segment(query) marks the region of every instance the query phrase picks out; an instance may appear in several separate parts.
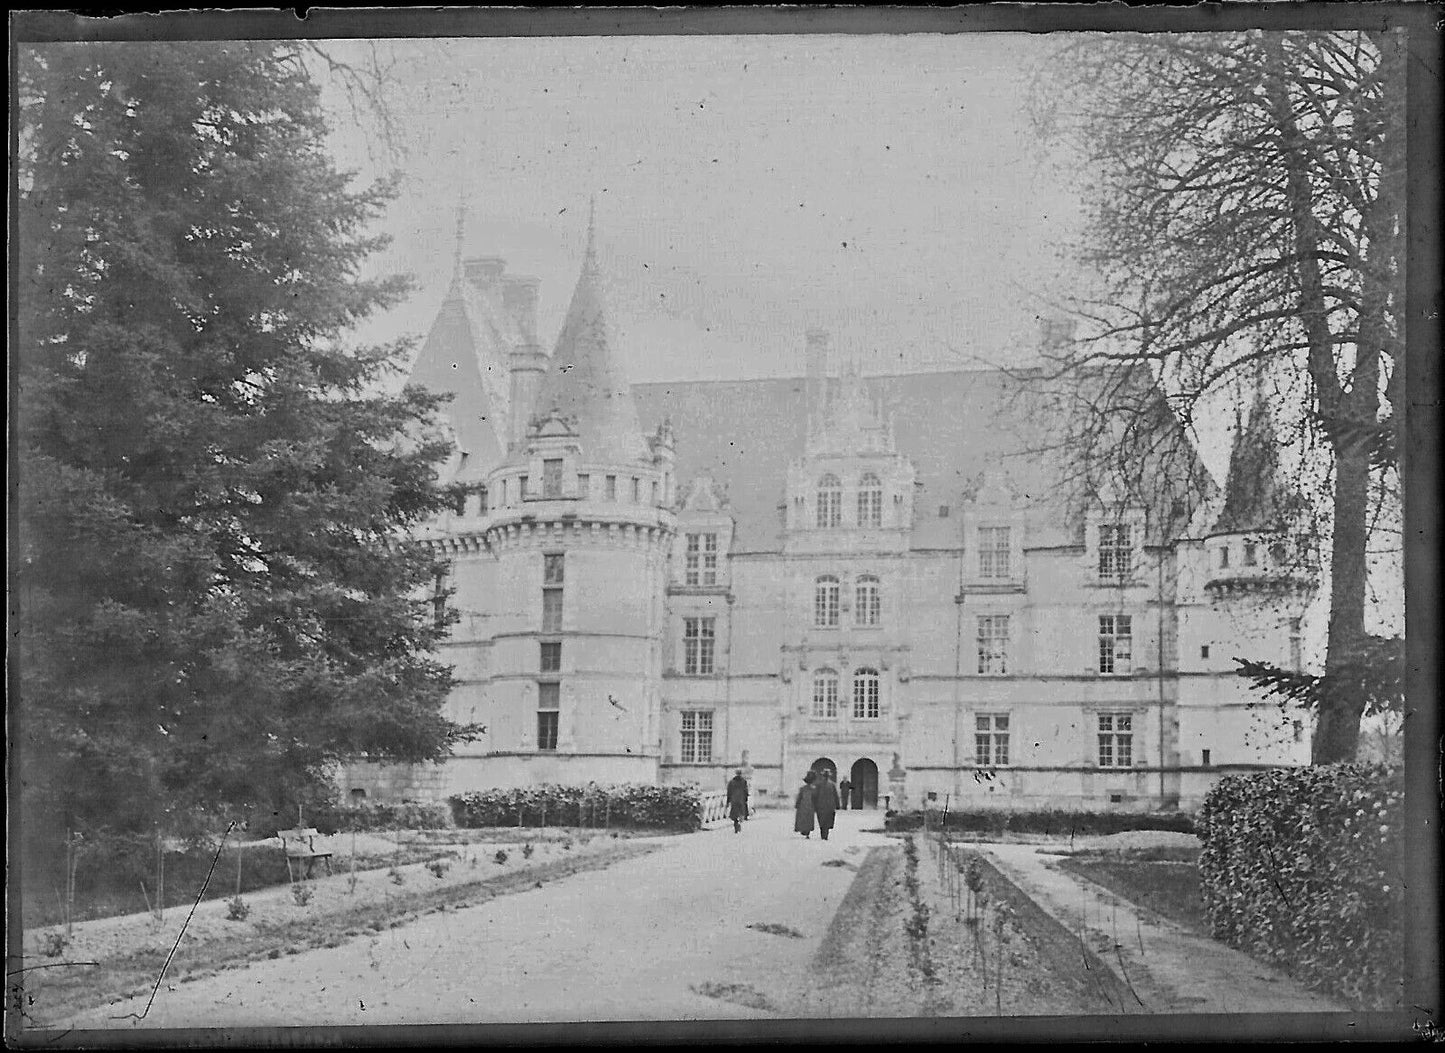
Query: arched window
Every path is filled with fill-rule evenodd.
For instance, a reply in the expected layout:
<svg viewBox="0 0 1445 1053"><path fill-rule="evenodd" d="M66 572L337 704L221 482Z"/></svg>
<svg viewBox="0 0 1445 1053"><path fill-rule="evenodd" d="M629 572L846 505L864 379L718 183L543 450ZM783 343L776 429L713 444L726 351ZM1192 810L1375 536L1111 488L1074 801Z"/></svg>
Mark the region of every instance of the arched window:
<svg viewBox="0 0 1445 1053"><path fill-rule="evenodd" d="M882 493L882 483L874 473L867 473L860 479L857 497L857 521L859 527L881 527Z"/></svg>
<svg viewBox="0 0 1445 1053"><path fill-rule="evenodd" d="M853 711L852 715L854 719L877 719L880 714L880 680L877 670L869 668L861 668L855 671L853 679Z"/></svg>
<svg viewBox="0 0 1445 1053"><path fill-rule="evenodd" d="M855 591L855 623L860 626L877 626L881 619L881 599L879 578L871 575L863 575L857 579Z"/></svg>
<svg viewBox="0 0 1445 1053"><path fill-rule="evenodd" d="M839 579L833 576L822 576L815 581L815 626L822 628L838 627L839 621Z"/></svg>
<svg viewBox="0 0 1445 1053"><path fill-rule="evenodd" d="M811 717L825 719L835 719L838 715L838 674L830 669L821 669L814 675Z"/></svg>
<svg viewBox="0 0 1445 1053"><path fill-rule="evenodd" d="M827 473L819 480L817 491L817 527L822 528L835 528L841 524L841 484L837 476Z"/></svg>

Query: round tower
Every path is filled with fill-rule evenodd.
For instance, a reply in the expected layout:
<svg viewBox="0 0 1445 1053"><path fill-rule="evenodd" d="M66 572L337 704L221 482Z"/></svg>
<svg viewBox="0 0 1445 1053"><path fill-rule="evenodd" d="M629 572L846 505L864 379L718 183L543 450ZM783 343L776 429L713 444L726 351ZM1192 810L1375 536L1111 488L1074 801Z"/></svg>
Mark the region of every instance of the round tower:
<svg viewBox="0 0 1445 1053"><path fill-rule="evenodd" d="M659 760L664 589L676 518L672 512L672 443L666 428L650 439L642 434L629 383L615 359L603 306L593 231L589 228L587 250L566 319L544 374L512 389L536 394L530 406L515 404L511 412L521 418L513 448L487 478L489 506L483 529L496 563L497 613L493 636L489 698L494 769L499 783L656 781ZM536 370L530 358L514 362L515 369Z"/></svg>

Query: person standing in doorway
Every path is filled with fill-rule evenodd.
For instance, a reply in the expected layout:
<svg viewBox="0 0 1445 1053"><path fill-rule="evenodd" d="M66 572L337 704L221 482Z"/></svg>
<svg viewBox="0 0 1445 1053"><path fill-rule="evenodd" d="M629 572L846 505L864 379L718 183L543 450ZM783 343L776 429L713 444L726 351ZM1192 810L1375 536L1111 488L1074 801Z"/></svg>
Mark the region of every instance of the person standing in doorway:
<svg viewBox="0 0 1445 1053"><path fill-rule="evenodd" d="M814 786L815 794L814 809L822 840L827 840L835 821L836 812L839 806L838 790L832 779L830 770L823 770Z"/></svg>
<svg viewBox="0 0 1445 1053"><path fill-rule="evenodd" d="M735 776L728 783L726 793L729 810L729 817L733 822L735 833L740 833L742 821L748 817L749 805L749 787L741 769L737 769Z"/></svg>
<svg viewBox="0 0 1445 1053"><path fill-rule="evenodd" d="M795 832L802 834L805 838L809 838L813 829L815 820L815 812L814 808L815 794L814 785L816 777L815 772L809 771L804 777L804 785L799 789L795 802Z"/></svg>
<svg viewBox="0 0 1445 1053"><path fill-rule="evenodd" d="M852 785L850 779L845 775L839 783L838 787L840 798L840 806L842 810L848 810L850 807L850 800Z"/></svg>

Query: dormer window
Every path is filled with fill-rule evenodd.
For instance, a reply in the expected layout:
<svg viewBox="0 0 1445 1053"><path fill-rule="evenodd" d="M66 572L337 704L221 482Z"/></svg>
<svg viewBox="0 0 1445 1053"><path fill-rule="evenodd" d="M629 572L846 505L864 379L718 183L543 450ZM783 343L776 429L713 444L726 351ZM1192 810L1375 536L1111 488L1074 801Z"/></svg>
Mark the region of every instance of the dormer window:
<svg viewBox="0 0 1445 1053"><path fill-rule="evenodd" d="M562 459L548 459L543 461L543 496L547 498L557 498L562 496L562 477L563 463Z"/></svg>
<svg viewBox="0 0 1445 1053"><path fill-rule="evenodd" d="M881 527L882 493L882 482L874 473L867 473L860 479L857 497L857 521L859 527Z"/></svg>
<svg viewBox="0 0 1445 1053"><path fill-rule="evenodd" d="M686 538L685 565L685 584L689 586L711 586L717 584L717 562L718 538L716 533L687 533Z"/></svg>
<svg viewBox="0 0 1445 1053"><path fill-rule="evenodd" d="M830 473L825 475L820 479L817 489L817 513L816 520L818 528L835 528L841 525L841 484L837 476Z"/></svg>
<svg viewBox="0 0 1445 1053"><path fill-rule="evenodd" d="M1010 577L1010 558L1011 532L1009 527L979 527L978 532L979 556L979 576L983 578L1004 579Z"/></svg>
<svg viewBox="0 0 1445 1053"><path fill-rule="evenodd" d="M1127 578L1132 570L1132 547L1131 528L1129 524L1102 524L1099 528L1099 541L1098 566L1100 579L1115 580Z"/></svg>

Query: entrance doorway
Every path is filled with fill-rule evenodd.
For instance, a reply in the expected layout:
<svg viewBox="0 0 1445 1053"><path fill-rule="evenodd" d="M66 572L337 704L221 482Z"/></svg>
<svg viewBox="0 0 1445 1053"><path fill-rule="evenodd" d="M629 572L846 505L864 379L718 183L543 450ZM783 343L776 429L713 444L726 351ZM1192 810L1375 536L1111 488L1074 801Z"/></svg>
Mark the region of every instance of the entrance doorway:
<svg viewBox="0 0 1445 1053"><path fill-rule="evenodd" d="M878 803L879 774L877 766L871 759L861 758L853 764L850 776L850 807L857 809L864 808L876 808Z"/></svg>
<svg viewBox="0 0 1445 1053"><path fill-rule="evenodd" d="M819 757L810 765L810 771L817 773L825 770L831 773L831 776L836 783L839 777L837 764L831 758L823 757Z"/></svg>

